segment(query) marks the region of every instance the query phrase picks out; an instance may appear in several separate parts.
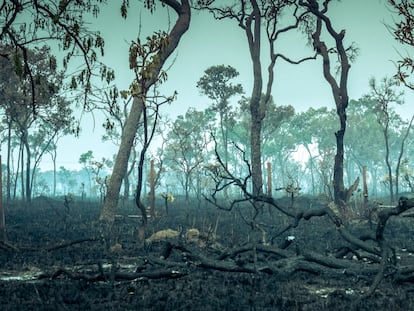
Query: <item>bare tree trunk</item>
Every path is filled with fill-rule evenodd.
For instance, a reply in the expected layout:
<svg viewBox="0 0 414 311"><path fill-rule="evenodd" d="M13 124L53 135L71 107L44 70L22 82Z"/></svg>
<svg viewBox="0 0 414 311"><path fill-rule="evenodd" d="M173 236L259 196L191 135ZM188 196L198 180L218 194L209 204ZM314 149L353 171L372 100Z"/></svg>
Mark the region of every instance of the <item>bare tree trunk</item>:
<svg viewBox="0 0 414 311"><path fill-rule="evenodd" d="M20 147L21 147L20 151L21 155L20 161L21 177L21 191L22 199L25 199L25 191L24 174L24 150L22 142Z"/></svg>
<svg viewBox="0 0 414 311"><path fill-rule="evenodd" d="M390 202L391 204L394 200L394 186L393 181L392 170L390 160L390 153L389 140L388 136L389 118L386 125L386 126L384 129L384 134L386 150L385 160L388 172L389 178L389 186L390 198Z"/></svg>
<svg viewBox="0 0 414 311"><path fill-rule="evenodd" d="M315 187L315 182L314 169L315 167L313 157L310 149L308 145L309 144L306 144L304 145L309 155L309 163L311 176L312 190L312 194L314 195L316 194Z"/></svg>
<svg viewBox="0 0 414 311"><path fill-rule="evenodd" d="M155 176L154 161L155 160L151 159L150 164L150 214L153 219L155 218Z"/></svg>
<svg viewBox="0 0 414 311"><path fill-rule="evenodd" d="M28 134L29 133L25 132L24 137L24 141L23 141L26 151L26 165L25 180L25 184L26 190L25 188L26 193L25 198L26 196L26 201L29 202L31 201L31 153L29 144L28 139Z"/></svg>
<svg viewBox="0 0 414 311"><path fill-rule="evenodd" d="M125 200L129 198L130 188L129 176L130 175L126 174L123 179L124 189L124 193L123 195Z"/></svg>
<svg viewBox="0 0 414 311"><path fill-rule="evenodd" d="M6 233L5 214L3 202L2 188L3 190L2 183L2 179L3 181L2 174L2 165L1 154L0 156L0 241L6 241L7 239Z"/></svg>
<svg viewBox="0 0 414 311"><path fill-rule="evenodd" d="M334 166L334 172L333 183L334 195L335 203L341 206L344 206L346 202L346 195L344 181L344 141L343 143L345 133L346 125L346 116L345 109L341 107L341 108L337 110L338 115L340 120L340 129L335 133L337 150L335 155Z"/></svg>
<svg viewBox="0 0 414 311"><path fill-rule="evenodd" d="M271 162L267 162L267 195L271 197L272 195L272 167Z"/></svg>
<svg viewBox="0 0 414 311"><path fill-rule="evenodd" d="M253 186L252 192L255 197L263 192L262 168L261 163L261 127L262 121L256 118L256 120L252 120L251 135L251 162L252 170L251 168L252 178L252 188ZM253 112L252 117L253 118Z"/></svg>
<svg viewBox="0 0 414 311"><path fill-rule="evenodd" d="M53 197L57 196L56 195L57 179L57 172L56 161L57 157L56 150L57 150L55 146L55 150L54 148L52 157L53 165ZM83 191L82 192L83 194Z"/></svg>
<svg viewBox="0 0 414 311"><path fill-rule="evenodd" d="M7 147L7 168L6 187L6 201L9 202L11 198L11 152L11 135L12 125L10 121L8 124L8 128Z"/></svg>
<svg viewBox="0 0 414 311"><path fill-rule="evenodd" d="M130 181L129 179L131 175L135 168L136 164L136 156L137 158L135 147L132 147L131 151L133 154L133 160L123 180L124 180L124 200L128 199L130 194Z"/></svg>
<svg viewBox="0 0 414 311"><path fill-rule="evenodd" d="M256 1L252 1L253 9L253 13L247 18L245 31L248 39L251 57L253 64L254 84L250 101L251 123L251 133L250 140L251 156L252 192L255 197L263 192L263 188L261 156L261 135L262 123L264 116L264 110L261 106L262 88L263 84L262 77L262 73L260 57L261 37L261 13Z"/></svg>
<svg viewBox="0 0 414 311"><path fill-rule="evenodd" d="M368 195L367 178L366 176L367 172L367 167L365 166L363 166L363 197L364 207L367 208L368 200Z"/></svg>

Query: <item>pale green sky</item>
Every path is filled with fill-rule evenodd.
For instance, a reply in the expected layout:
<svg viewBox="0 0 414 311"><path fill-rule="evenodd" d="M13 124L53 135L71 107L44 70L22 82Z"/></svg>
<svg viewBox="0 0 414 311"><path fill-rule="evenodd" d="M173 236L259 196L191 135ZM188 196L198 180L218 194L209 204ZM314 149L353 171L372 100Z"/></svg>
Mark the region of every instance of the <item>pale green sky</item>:
<svg viewBox="0 0 414 311"><path fill-rule="evenodd" d="M169 78L164 87L166 96L176 90L180 93L177 100L169 107L164 107L163 112L174 116L178 113L183 113L191 106L205 108L209 103L207 98L201 97L195 86L197 81L209 66L221 64L234 66L240 73L239 80L246 91L246 96L250 93L253 81L252 76L252 67L244 32L237 25L235 21L216 21L208 14L193 12L190 28L183 38L176 52L173 56L174 62L168 73ZM346 29L346 43L355 42L361 52L351 68L349 78L349 94L351 99L357 99L369 91L368 82L372 76L378 79L395 74L394 62L398 59L397 50L401 50L383 23L392 23L391 14L385 6L385 0L347 0L337 3L333 3L330 12L335 30ZM114 8L108 7L103 9L101 17L96 23L101 29L106 41L106 59L108 64L117 69L119 88L127 88L132 78L128 68L128 41L137 37L140 27L143 34L150 33L154 30L167 29L167 23L160 22L166 20L166 10L160 6L153 16L143 9L132 8L126 22L119 17L113 18ZM291 104L298 110L304 110L312 106L329 106L333 104L330 88L322 75L321 61L319 59L297 66L287 64L282 61L278 62L275 69L274 97L277 103L282 105ZM304 48L302 35L297 35L295 39L284 40L277 46L286 56L301 55L309 55L312 50ZM263 56L262 65L265 73L268 62L266 46L262 50ZM174 21L175 13L171 11L171 20Z"/></svg>
<svg viewBox="0 0 414 311"><path fill-rule="evenodd" d="M244 32L238 27L235 21L215 21L210 14L193 12L190 28L183 38L168 65L172 65L168 73L168 80L161 89L165 95L171 95L175 89L178 93L178 99L169 106L163 106L161 113L173 119L179 114L184 114L189 107L205 108L210 104L208 98L201 96L196 87L197 81L209 66L222 64L234 66L240 73L239 81L249 97L253 83L252 66ZM360 50L360 54L350 70L349 79L349 95L351 99L358 99L369 91L368 82L372 76L378 79L395 74L395 66L392 61L398 60L398 51L403 52L386 28L384 23L392 23L391 13L385 6L386 0L345 0L331 5L330 14L335 30L346 29L345 43L355 42ZM152 15L142 7L142 3L130 9L128 18L125 22L120 16L118 4L113 4L103 8L99 18L92 21L91 29L100 29L105 40L105 63L116 70L118 89L127 89L133 77L128 65L128 56L129 42L141 33L141 38L158 30L168 30L168 11L158 4L156 12ZM332 96L329 85L323 78L320 59L296 66L279 61L275 68L275 80L273 94L277 105L292 105L299 111L321 106L334 107ZM95 137L93 149L96 158L109 157L117 150L108 143L100 143L101 132L100 121L96 122L94 132L91 119L86 118L80 138L65 138L62 142L62 147L77 145L76 153L58 152L61 165L70 168L77 165L79 155L91 148L91 137ZM309 55L312 50L303 47L304 37L299 35L292 39L287 39L277 46L289 57L300 55ZM410 108L413 97L407 89L406 104L400 111L407 112L407 119L414 110ZM264 45L262 65L264 74L266 72L268 51ZM171 24L175 21L175 12L170 11ZM45 169L50 160L45 158Z"/></svg>

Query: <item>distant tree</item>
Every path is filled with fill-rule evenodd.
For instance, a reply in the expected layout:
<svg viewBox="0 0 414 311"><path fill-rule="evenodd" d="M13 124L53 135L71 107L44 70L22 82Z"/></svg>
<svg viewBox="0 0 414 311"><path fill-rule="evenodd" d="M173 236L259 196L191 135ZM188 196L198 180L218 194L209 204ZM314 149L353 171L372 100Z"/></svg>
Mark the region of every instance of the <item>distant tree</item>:
<svg viewBox="0 0 414 311"><path fill-rule="evenodd" d="M333 162L328 158L332 156L332 151L335 147L335 141L332 132L334 131L336 123L336 114L334 110L326 107L322 107L317 109L311 108L303 112L297 114L289 121L290 127L289 126L290 133L298 146L303 146L307 153L307 169L310 175L311 192L314 194L324 193L332 198L332 173L333 167L328 166Z"/></svg>
<svg viewBox="0 0 414 311"><path fill-rule="evenodd" d="M363 171L363 167L367 166L367 174L371 176L370 189L369 193L372 195L377 195L379 190L378 184L384 171L384 139L381 128L374 111L378 103L370 99L369 96L364 96L358 100L351 100L347 109L347 134L344 139L345 148L345 152L347 156L346 169L349 183L357 176L361 175ZM369 141L369 148L366 147Z"/></svg>
<svg viewBox="0 0 414 311"><path fill-rule="evenodd" d="M102 201L106 193L107 186L109 177L108 172L113 166L112 161L106 158L102 158L101 160L96 159L94 155L93 156L93 151L90 150L80 155L79 163L83 165L83 169L87 172L89 187L88 193L89 191L90 196L97 196L99 190L99 197Z"/></svg>
<svg viewBox="0 0 414 311"><path fill-rule="evenodd" d="M39 49L28 50L27 53L28 66L35 77L35 86L31 85L32 81L26 76L19 72L18 64L11 65L6 61L1 59L4 65L0 70L0 83L3 88L0 93L1 107L7 116L8 122L20 140L21 145L25 153L26 158L25 171L25 191L24 196L27 200L31 200L31 192L36 170L43 155L50 146L51 142L56 135L69 127L72 121L70 103L59 95L63 84L63 77L62 73L57 71L55 60L48 47L43 47ZM35 112L32 108L31 98L35 98L37 108ZM36 93L32 94L33 86Z"/></svg>
<svg viewBox="0 0 414 311"><path fill-rule="evenodd" d="M57 155L58 143L61 138L66 135L70 134L72 131L71 127L58 132L57 131L55 136L51 138L50 144L47 150L46 151L51 157L53 164L53 178L52 195L54 196L56 195L57 177Z"/></svg>
<svg viewBox="0 0 414 311"><path fill-rule="evenodd" d="M316 19L316 27L312 37L314 50L323 58L322 67L324 78L330 84L336 107L336 111L339 118L340 128L335 132L336 140L336 150L334 168L333 186L335 203L340 207L345 207L351 196L357 187L359 180L358 178L347 190L344 183L344 139L347 122L346 110L349 104L348 87L347 85L350 66L350 62L355 58L357 50L354 46L344 47L345 29L338 32L334 29L331 20L327 14L330 1L326 1L320 6L317 0L308 0L304 1L300 0L301 5L305 7L313 14ZM325 42L321 38L324 29L328 37L333 39L335 43L334 47L329 48ZM332 73L332 60L339 61L336 71ZM339 81L336 80L335 75L339 75Z"/></svg>
<svg viewBox="0 0 414 311"><path fill-rule="evenodd" d="M232 84L230 81L239 75L238 71L231 66L219 65L210 67L207 69L197 83L197 87L200 89L201 93L205 95L210 99L214 101L212 108L213 111L218 112L219 116L219 122L222 142L222 146L224 154L224 162L227 168L228 164L228 142L229 128L232 120L234 120L232 110L229 100L233 96L244 93L241 84Z"/></svg>
<svg viewBox="0 0 414 311"><path fill-rule="evenodd" d="M59 169L58 173L58 177L63 188L63 194L67 194L71 192L73 192L73 188L76 184L76 180L73 175L73 171L67 169L63 166L60 166Z"/></svg>
<svg viewBox="0 0 414 311"><path fill-rule="evenodd" d="M2 146L6 141L7 155L5 163L6 169L3 171L6 173L6 177L3 181L3 185L5 185L5 198L8 203L11 199L12 181L12 160L13 160L12 156L15 148L19 145L17 137L14 134L13 129L14 123L10 114L7 114L5 110L1 109L2 115L2 122L4 126L2 129L2 134L5 132L8 134L2 135L3 139L0 142ZM13 95L16 99L18 96L17 92L9 92L7 86L3 83L1 84L3 96L9 96ZM0 60L0 64L4 65Z"/></svg>
<svg viewBox="0 0 414 311"><path fill-rule="evenodd" d="M413 120L413 116L407 126L402 126L402 121L398 115L395 112L391 105L395 104L399 105L403 104L403 93L397 89L399 83L395 79L383 78L379 84L377 82L373 77L370 81L370 85L371 91L368 98L376 103L373 109L382 132L385 145L385 161L387 169L389 190L390 198L390 202L394 202L394 191L398 195L399 176L401 161L403 157L405 141L408 137ZM396 140L391 138L392 130L394 129L402 139L398 139L401 143L398 151L399 155L397 158L395 172L391 163L392 143L394 140L394 147ZM404 133L400 130L405 128Z"/></svg>
<svg viewBox="0 0 414 311"><path fill-rule="evenodd" d="M111 169L113 165L112 161L108 159L104 158L103 157L100 161L96 160L91 163L92 172L94 176L93 180L94 182L94 190L95 194L98 190L99 192L99 198L101 203L102 203L106 194L108 182L110 180L110 176L108 173L108 169Z"/></svg>
<svg viewBox="0 0 414 311"><path fill-rule="evenodd" d="M330 134L327 141L321 138L327 136L320 132L327 130L331 135L332 131L330 125L330 121L326 116L330 114L325 106L317 109L314 108L310 108L305 111L295 114L289 123L289 131L297 145L303 147L307 153L307 170L309 171L310 177L311 193L316 194L318 190L317 179L318 172L316 168L317 159L319 156L319 144L323 141L323 143L329 143ZM322 122L324 126L321 126Z"/></svg>
<svg viewBox="0 0 414 311"><path fill-rule="evenodd" d="M277 60L282 59L292 64L298 64L313 57L309 57L296 61L290 59L276 50L276 45L277 39L293 30L297 30L301 26L306 26L308 21L306 12L301 11L298 5L299 1L294 0L290 1L283 0L262 2L254 0L246 1L242 0L238 1L234 0L231 4L223 4L219 1L199 1L199 7L212 13L216 19L232 19L236 21L238 25L245 33L249 49L253 67L253 87L249 105L251 117L250 143L252 188L252 193L256 196L263 193L262 158L261 135L263 119L265 118L266 107L270 101L274 79L274 68ZM265 87L263 86L262 59L262 36L265 32L269 46L269 62L267 68L267 83ZM289 16L286 20L285 16Z"/></svg>
<svg viewBox="0 0 414 311"><path fill-rule="evenodd" d="M189 193L193 180L199 179L197 175L200 171L201 165L208 160L207 155L207 146L209 142L208 131L208 120L211 119L207 112L197 111L191 108L185 114L178 116L167 135L167 142L165 150L165 165L176 172L176 177L183 189L187 201L189 198Z"/></svg>
<svg viewBox="0 0 414 311"><path fill-rule="evenodd" d="M78 162L82 165L88 176L88 180L89 186L88 192L91 193L92 191L92 178L93 168L92 164L94 161L94 157L93 152L92 150L88 150L87 152L81 154Z"/></svg>

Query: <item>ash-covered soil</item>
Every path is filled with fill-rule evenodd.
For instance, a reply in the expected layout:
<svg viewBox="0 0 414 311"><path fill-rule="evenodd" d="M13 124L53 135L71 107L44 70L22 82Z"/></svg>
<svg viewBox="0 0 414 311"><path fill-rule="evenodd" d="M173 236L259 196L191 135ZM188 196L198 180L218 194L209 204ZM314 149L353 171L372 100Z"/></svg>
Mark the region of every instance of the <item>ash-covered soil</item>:
<svg viewBox="0 0 414 311"><path fill-rule="evenodd" d="M163 201L158 202L157 217L149 220L145 241L138 241L137 237L140 224L139 211L131 205L120 207L117 219L108 238L108 229L99 222L100 203L75 201L65 208L63 199L36 198L30 204L16 203L6 205L7 242L0 244L0 310L338 310L414 310L414 285L409 276L402 282L393 280L394 271L383 271L384 277L371 295L361 299L370 289L377 274L376 263L345 252L341 260L352 263L352 269L344 269L319 263L315 253L322 258L334 258L334 254L348 245L341 237L333 224L323 217L311 219L281 233L290 220L266 205L254 221L254 210L248 206L238 208L229 212L220 210L204 202L177 200L170 204L168 216L163 207ZM388 241L395 246L398 263L414 269L414 233L413 218L399 218L389 222L386 235ZM369 222L361 221L350 227L350 231L356 234L369 228ZM311 198L302 198L296 204L310 207L320 203ZM172 236L150 239L151 234L168 229Z"/></svg>

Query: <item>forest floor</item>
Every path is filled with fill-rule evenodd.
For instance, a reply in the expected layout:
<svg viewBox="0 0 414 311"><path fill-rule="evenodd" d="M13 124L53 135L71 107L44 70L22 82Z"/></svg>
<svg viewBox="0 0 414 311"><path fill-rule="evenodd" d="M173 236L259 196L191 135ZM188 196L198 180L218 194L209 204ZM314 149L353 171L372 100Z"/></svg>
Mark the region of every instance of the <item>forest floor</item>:
<svg viewBox="0 0 414 311"><path fill-rule="evenodd" d="M36 198L29 206L14 204L6 206L7 243L0 243L0 310L337 310L414 310L414 283L412 277L403 282L396 282L384 272L384 277L368 297L363 297L372 287L376 274L375 269L368 273L348 273L347 269L339 269L333 262L331 267L319 264L317 258L307 265L296 256L297 262L287 260L286 254L313 252L330 259L334 252L346 246L346 242L338 235L336 228L323 217L310 219L280 234L287 220L266 206L256 221L256 230L250 220L255 210L247 206L227 212L203 202L186 203L180 199L170 204L168 216L161 200L156 219L149 220L145 243L138 241L139 213L135 207L121 207L113 229L113 240L106 239L99 218L100 204L92 202L73 202L65 208L63 199ZM395 247L399 263L414 267L414 219L401 217L388 223L386 237ZM362 270L369 271L372 264L344 253L343 261L355 261ZM303 198L295 204L311 206L320 203L312 198ZM353 227L353 233L370 224L357 221ZM151 236L154 232L163 231L165 236ZM296 264L295 268L285 269Z"/></svg>

